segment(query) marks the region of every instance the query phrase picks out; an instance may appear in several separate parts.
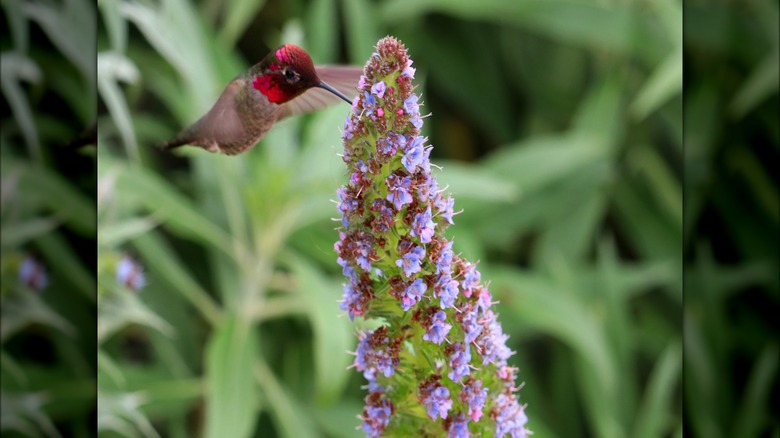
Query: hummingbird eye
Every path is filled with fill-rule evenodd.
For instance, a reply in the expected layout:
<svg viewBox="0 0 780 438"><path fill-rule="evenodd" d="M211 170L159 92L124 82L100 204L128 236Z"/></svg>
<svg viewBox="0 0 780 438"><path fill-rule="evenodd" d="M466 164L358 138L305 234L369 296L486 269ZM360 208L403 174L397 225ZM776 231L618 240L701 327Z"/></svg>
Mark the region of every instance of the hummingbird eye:
<svg viewBox="0 0 780 438"><path fill-rule="evenodd" d="M293 70L289 68L285 68L283 73L285 77L288 82L293 83L297 82L300 78L299 74Z"/></svg>

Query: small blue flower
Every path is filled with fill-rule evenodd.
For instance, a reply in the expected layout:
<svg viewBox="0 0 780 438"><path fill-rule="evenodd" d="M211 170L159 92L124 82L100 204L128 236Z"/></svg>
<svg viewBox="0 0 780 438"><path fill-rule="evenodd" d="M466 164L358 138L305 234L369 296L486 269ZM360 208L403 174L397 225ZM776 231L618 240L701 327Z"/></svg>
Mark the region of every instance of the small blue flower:
<svg viewBox="0 0 780 438"><path fill-rule="evenodd" d="M493 411L496 411L496 427L494 437L503 437L507 434L514 438L526 438L527 434L525 426L528 420L523 408L518 403L514 395L508 395L505 393L501 393L495 397Z"/></svg>
<svg viewBox="0 0 780 438"><path fill-rule="evenodd" d="M362 418L363 420L362 427L368 438L379 438L382 434L389 423L393 410L393 404L389 399L382 397L383 392L380 387L366 397L367 404L363 412Z"/></svg>
<svg viewBox="0 0 780 438"><path fill-rule="evenodd" d="M371 93L376 95L378 97L382 99L384 95L386 90L386 85L383 81L379 81L371 87Z"/></svg>
<svg viewBox="0 0 780 438"><path fill-rule="evenodd" d="M19 268L18 275L19 281L34 291L41 291L48 286L48 278L45 267L31 255L27 255L22 262Z"/></svg>
<svg viewBox="0 0 780 438"><path fill-rule="evenodd" d="M471 438L468 428L469 419L463 413L459 413L453 417L453 420L448 430L447 438Z"/></svg>
<svg viewBox="0 0 780 438"><path fill-rule="evenodd" d="M402 307L404 311L407 311L419 301L423 295L427 288L423 280L418 278L405 288L402 297Z"/></svg>
<svg viewBox="0 0 780 438"><path fill-rule="evenodd" d="M421 263L425 255L425 250L419 246L414 246L410 251L402 256L403 257L395 262L397 266L402 268L405 276L408 277L415 273L420 272L421 268Z"/></svg>
<svg viewBox="0 0 780 438"><path fill-rule="evenodd" d="M417 146L406 153L402 159L402 163L409 173L414 173L422 162L424 156L423 153L423 149L421 146Z"/></svg>
<svg viewBox="0 0 780 438"><path fill-rule="evenodd" d="M482 381L473 378L469 378L461 391L460 396L461 400L467 404L468 408L468 412L473 421L479 421L483 413L482 410L485 404L488 392L487 388L482 388Z"/></svg>
<svg viewBox="0 0 780 438"><path fill-rule="evenodd" d="M433 315L430 320L430 325L427 331L423 336L424 340L432 342L436 344L441 344L452 327L451 324L446 323L446 313L440 310Z"/></svg>
<svg viewBox="0 0 780 438"><path fill-rule="evenodd" d="M463 280L461 281L461 285L464 291L464 296L470 297L472 292L477 286L481 279L481 275L479 271L475 269L474 265L470 263L466 263L466 267Z"/></svg>
<svg viewBox="0 0 780 438"><path fill-rule="evenodd" d="M436 419L437 417L446 418L448 412L452 406L452 401L449 397L449 390L445 387L437 383L431 383L422 388L420 396L421 401L425 407L428 415L432 419Z"/></svg>
<svg viewBox="0 0 780 438"><path fill-rule="evenodd" d="M410 115L419 114L418 95L412 95L404 101L403 107L405 112Z"/></svg>
<svg viewBox="0 0 780 438"><path fill-rule="evenodd" d="M436 268L436 272L440 273L443 271L449 272L450 270L453 258L452 241L448 241L440 251L438 257L435 262Z"/></svg>
<svg viewBox="0 0 780 438"><path fill-rule="evenodd" d="M125 254L120 261L116 270L116 279L117 283L122 285L133 291L137 291L144 287L146 283L146 281L142 266L131 257L129 255Z"/></svg>
<svg viewBox="0 0 780 438"><path fill-rule="evenodd" d="M470 370L469 366L471 359L471 355L469 346L460 342L453 344L453 346L449 364L451 369L452 370L448 373L448 377L455 382L460 382L463 377L469 374Z"/></svg>
<svg viewBox="0 0 780 438"><path fill-rule="evenodd" d="M448 271L443 271L439 276L434 287L435 296L439 298L441 308L444 309L453 307L458 295L458 282L452 278Z"/></svg>
<svg viewBox="0 0 780 438"><path fill-rule="evenodd" d="M395 175L391 175L387 178L386 183L389 189L389 193L386 198L388 201L392 202L396 210L400 211L403 206L411 203L413 199L409 191L410 191L412 182L410 177L405 177L401 178Z"/></svg>
<svg viewBox="0 0 780 438"><path fill-rule="evenodd" d="M432 219L430 205L424 212L422 212L415 214L412 226L411 234L420 238L421 243L430 243L433 237L435 229L435 224Z"/></svg>
<svg viewBox="0 0 780 438"><path fill-rule="evenodd" d="M460 319L461 326L465 334L464 338L464 342L468 344L475 341L481 333L484 327L480 323L478 313L472 304L468 303L461 308Z"/></svg>

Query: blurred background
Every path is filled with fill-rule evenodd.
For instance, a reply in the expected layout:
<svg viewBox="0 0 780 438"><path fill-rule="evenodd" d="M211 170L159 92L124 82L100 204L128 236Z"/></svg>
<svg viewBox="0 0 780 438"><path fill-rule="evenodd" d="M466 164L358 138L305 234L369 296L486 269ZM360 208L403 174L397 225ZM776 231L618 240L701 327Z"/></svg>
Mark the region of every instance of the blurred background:
<svg viewBox="0 0 780 438"><path fill-rule="evenodd" d="M342 437L363 436L356 417L363 409L363 377L349 367L362 321L350 322L338 308L343 278L335 259L335 191L345 180L339 132L349 109L343 105L279 123L251 152L228 158L189 147L167 155L153 147L207 112L227 82L285 41L305 47L317 64L364 64L378 39L389 34L404 42L414 63L425 123L440 186L448 186L462 212L447 232L464 258L476 261L493 294L523 386L520 392L535 437L779 436L777 323L780 280L778 273L778 64L778 2L642 1L269 0L45 1L2 2L2 254L3 260L2 431L47 436L87 436L95 422L100 436L157 437ZM48 286L38 293L19 273L31 253L48 274ZM18 322L9 331L5 322L43 306L49 319ZM54 390L81 378L94 389L84 393ZM85 146L95 125L97 147ZM40 358L38 345L57 351Z"/></svg>

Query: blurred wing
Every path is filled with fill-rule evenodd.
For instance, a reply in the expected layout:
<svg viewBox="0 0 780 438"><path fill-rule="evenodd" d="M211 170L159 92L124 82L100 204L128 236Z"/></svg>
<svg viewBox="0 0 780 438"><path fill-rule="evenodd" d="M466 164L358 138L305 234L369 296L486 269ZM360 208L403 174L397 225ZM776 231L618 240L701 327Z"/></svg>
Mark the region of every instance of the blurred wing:
<svg viewBox="0 0 780 438"><path fill-rule="evenodd" d="M284 104L279 116L277 120L290 116L313 111L340 102L344 104L342 99L328 91L321 88L311 88L291 101ZM357 88L360 77L363 71L361 67L349 66L316 66L316 70L319 77L322 81L330 85L344 94L350 99L354 99L358 93Z"/></svg>

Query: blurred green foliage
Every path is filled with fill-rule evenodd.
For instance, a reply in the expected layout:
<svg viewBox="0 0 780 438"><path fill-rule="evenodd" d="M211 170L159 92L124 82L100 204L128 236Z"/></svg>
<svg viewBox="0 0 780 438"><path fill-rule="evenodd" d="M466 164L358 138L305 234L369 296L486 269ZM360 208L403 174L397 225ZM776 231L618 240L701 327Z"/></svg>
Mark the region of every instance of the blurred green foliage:
<svg viewBox="0 0 780 438"><path fill-rule="evenodd" d="M305 47L317 63L364 63L379 38L389 33L404 41L415 64L426 123L441 186L448 186L462 212L448 232L466 258L477 260L495 298L524 386L520 393L535 437L778 436L778 348L774 318L778 308L778 159L778 7L776 2L686 2L659 0L641 2L533 0L244 0L98 0L96 12L87 1L2 1L3 317L8 308L6 290L16 276L5 269L32 247L51 273L51 288L39 298L76 329L75 339L57 323L22 329L2 344L3 432L16 417L46 435L49 418L64 435L87 436L91 344L97 283L98 432L102 436L288 436L362 436L356 416L362 411L362 376L350 368L356 328L337 310L343 278L335 262L335 190L344 180L339 132L348 108L341 106L279 123L250 153L232 158L193 149L166 155L150 147L201 116L229 80L284 41ZM92 156L56 148L93 123L98 112L97 264L87 239L94 234ZM147 286L135 293L115 282L117 261L128 252L145 267ZM42 369L18 342L32 336L49 338L59 353ZM39 394L64 378L81 390ZM22 415L7 406L34 407ZM97 23L97 51L89 41ZM97 282L87 267L97 265Z"/></svg>
<svg viewBox="0 0 780 438"><path fill-rule="evenodd" d="M0 432L3 436L94 437L94 420L97 409L94 330L96 322L95 282L91 266L95 264L94 243L96 228L94 197L96 170L94 148L77 147L89 139L89 127L95 123L96 109L94 38L96 27L95 9L86 1L28 2L10 0L1 2L2 42L0 46L2 101L0 144L2 195L0 202L2 245L0 249L0 268L2 272L0 342L0 393L1 401ZM39 283L23 276L25 268L33 267L33 277L43 281Z"/></svg>

